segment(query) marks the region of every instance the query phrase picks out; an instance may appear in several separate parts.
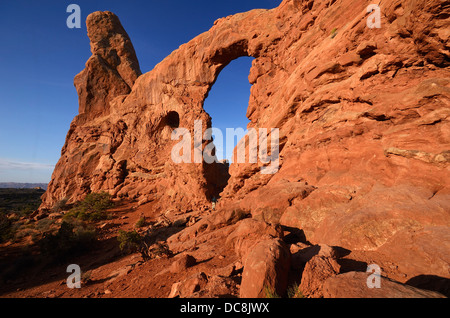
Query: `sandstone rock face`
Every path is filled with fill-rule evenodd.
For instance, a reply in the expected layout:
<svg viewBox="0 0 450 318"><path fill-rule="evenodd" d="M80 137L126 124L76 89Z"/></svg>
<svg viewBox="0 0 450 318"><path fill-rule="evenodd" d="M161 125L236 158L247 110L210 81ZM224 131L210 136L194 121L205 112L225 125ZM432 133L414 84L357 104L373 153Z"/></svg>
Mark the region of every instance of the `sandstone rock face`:
<svg viewBox="0 0 450 318"><path fill-rule="evenodd" d="M97 182L106 181L110 189L122 183L127 174L126 167L127 160L115 160L112 155L122 143L125 133L128 128L126 122L120 119L114 120L106 117L110 112L110 106L115 97L121 98L130 93L135 81L141 74L138 61L132 44L129 37L123 28L117 16L110 12L96 12L89 15L86 22L88 34L90 38L92 55L86 63L86 68L75 77L74 81L79 97L79 115L73 120L62 151L62 155L54 171L48 191L43 195L43 205L47 207L64 198L68 198L72 203L100 186Z"/></svg>
<svg viewBox="0 0 450 318"><path fill-rule="evenodd" d="M88 35L91 41L91 49L92 55L86 64L86 68L74 78L74 83L79 96L79 112L85 121L109 113L109 104L116 96L129 94L137 78L141 75L139 64L133 46L129 37L123 28L117 16L110 12L96 12L89 15L86 22Z"/></svg>
<svg viewBox="0 0 450 318"><path fill-rule="evenodd" d="M262 162L231 164L229 182L221 194L218 209L236 208L252 214L255 219L302 230L310 243L344 247L351 250L368 250L397 255L399 266L412 275L424 274L449 277L450 183L450 78L448 5L440 0L421 1L391 0L381 2L381 28L367 28L367 0L314 1L285 0L273 10L254 10L219 19L210 30L181 46L149 72L141 75L131 42L115 16L109 13L93 13L87 21L92 53L85 70L74 79L80 98L80 113L73 121L42 206L47 209L66 196L72 203L90 192L107 191L119 198L153 201L159 209L199 210L210 206L209 199L222 191L224 173L219 164L193 163L176 164L171 159L171 149L179 142L171 139L171 132L178 127L187 128L193 137L195 120L202 120L202 133L211 125L211 118L203 109L203 102L221 70L232 60L242 56L255 57L248 79L252 85L247 113L250 128L280 128L280 170L274 175L261 175ZM206 140L192 141L192 146L206 146ZM198 226L187 238L197 235Z"/></svg>

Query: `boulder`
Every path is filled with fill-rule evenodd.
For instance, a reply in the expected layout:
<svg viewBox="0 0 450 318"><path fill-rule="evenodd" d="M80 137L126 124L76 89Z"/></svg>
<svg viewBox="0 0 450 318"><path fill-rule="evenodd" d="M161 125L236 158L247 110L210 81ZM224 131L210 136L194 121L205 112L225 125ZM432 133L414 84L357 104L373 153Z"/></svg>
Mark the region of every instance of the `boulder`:
<svg viewBox="0 0 450 318"><path fill-rule="evenodd" d="M176 256L170 267L170 271L173 273L178 273L182 272L188 268L193 266L197 263L196 259L192 256L188 254L182 254L177 256Z"/></svg>
<svg viewBox="0 0 450 318"><path fill-rule="evenodd" d="M226 239L225 244L229 246L234 249L236 253L241 259L245 259L248 252L258 243L265 238L283 238L283 233L281 228L279 225L275 225L269 224L263 221L259 221L252 218L248 218L250 219L245 219L237 223L237 227Z"/></svg>
<svg viewBox="0 0 450 318"><path fill-rule="evenodd" d="M445 298L445 296L437 292L425 290L399 283L391 280L384 277L380 277L380 288L369 288L367 283L370 273L358 272L347 272L349 273L342 274L326 279L323 285L323 296L326 298Z"/></svg>
<svg viewBox="0 0 450 318"><path fill-rule="evenodd" d="M340 265L334 259L317 255L310 260L306 263L304 270L302 274L301 283L299 288L304 296L310 298L319 298L323 297L323 293L322 289L324 281L330 277L334 276L338 274L340 270Z"/></svg>
<svg viewBox="0 0 450 318"><path fill-rule="evenodd" d="M279 239L269 239L260 242L252 248L252 250L248 253L244 262L244 267L240 291L240 298L265 298L268 293L275 293L281 296L285 294L288 281L288 274L290 266L290 252L286 245Z"/></svg>
<svg viewBox="0 0 450 318"><path fill-rule="evenodd" d="M173 284L171 290L170 295L169 293L168 298L176 298L174 297L187 298L192 297L193 294L199 291L204 287L205 287L208 281L207 275L202 272L192 275L181 281Z"/></svg>

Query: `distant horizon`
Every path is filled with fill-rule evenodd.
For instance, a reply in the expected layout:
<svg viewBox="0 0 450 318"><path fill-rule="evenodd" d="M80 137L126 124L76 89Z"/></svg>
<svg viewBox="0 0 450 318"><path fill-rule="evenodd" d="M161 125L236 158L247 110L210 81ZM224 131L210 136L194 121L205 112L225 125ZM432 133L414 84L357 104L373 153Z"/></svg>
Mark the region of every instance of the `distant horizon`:
<svg viewBox="0 0 450 318"><path fill-rule="evenodd" d="M29 183L11 182L0 182L0 189L29 189L38 188L38 187L46 191L49 183Z"/></svg>
<svg viewBox="0 0 450 318"><path fill-rule="evenodd" d="M0 186L6 184L47 184L49 183L43 182L7 182L9 181L3 182L4 181L0 182Z"/></svg>

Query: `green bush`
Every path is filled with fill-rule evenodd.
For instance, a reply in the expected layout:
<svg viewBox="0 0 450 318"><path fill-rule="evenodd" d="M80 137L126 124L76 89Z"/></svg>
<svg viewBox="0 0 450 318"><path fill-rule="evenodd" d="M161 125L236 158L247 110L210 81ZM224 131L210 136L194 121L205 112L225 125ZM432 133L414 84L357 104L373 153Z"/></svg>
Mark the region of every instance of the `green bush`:
<svg viewBox="0 0 450 318"><path fill-rule="evenodd" d="M8 241L14 237L13 225L11 221L12 220L9 220L5 213L1 213L0 216L0 243L2 243Z"/></svg>
<svg viewBox="0 0 450 318"><path fill-rule="evenodd" d="M338 29L337 28L333 28L331 32L331 38L333 39L335 36L336 38L337 32Z"/></svg>
<svg viewBox="0 0 450 318"><path fill-rule="evenodd" d="M55 220L54 220L46 218L39 220L34 227L35 230L42 232L48 232L55 223Z"/></svg>
<svg viewBox="0 0 450 318"><path fill-rule="evenodd" d="M136 231L132 231L128 232L128 231L119 230L118 240L119 244L119 247L122 251L135 252L139 251L143 242L143 238Z"/></svg>
<svg viewBox="0 0 450 318"><path fill-rule="evenodd" d="M74 220L70 222L66 221L62 222L60 227L56 233L50 232L45 233L38 244L42 255L58 259L64 258L70 254L78 253L83 251L89 249L93 241L95 241L96 235L95 229L82 222Z"/></svg>
<svg viewBox="0 0 450 318"><path fill-rule="evenodd" d="M139 252L144 260L148 260L150 258L149 253L148 246L145 241L145 237L143 237L138 233L135 230L131 231L127 231L119 230L119 234L117 239L119 243L119 248L123 251L131 253Z"/></svg>
<svg viewBox="0 0 450 318"><path fill-rule="evenodd" d="M19 215L22 216L28 216L34 212L39 208L39 204L25 204L18 212Z"/></svg>
<svg viewBox="0 0 450 318"><path fill-rule="evenodd" d="M106 210L115 206L111 199L111 195L102 191L101 193L94 193L88 194L84 200L80 202L65 215L65 219L70 218L75 218L86 221L98 221L107 219L110 217Z"/></svg>
<svg viewBox="0 0 450 318"><path fill-rule="evenodd" d="M304 296L300 288L299 284L295 284L291 286L290 286L287 291L288 298L304 298Z"/></svg>
<svg viewBox="0 0 450 318"><path fill-rule="evenodd" d="M145 226L146 225L146 221L144 217L140 217L140 219L136 222L135 227L137 228L141 228Z"/></svg>
<svg viewBox="0 0 450 318"><path fill-rule="evenodd" d="M40 235L40 234L37 230L29 228L23 227L19 227L14 237L14 241L17 242L29 236L31 236L33 242L36 242L36 237L37 239Z"/></svg>
<svg viewBox="0 0 450 318"><path fill-rule="evenodd" d="M269 286L265 286L264 288L265 298L270 298L272 299L277 298L281 298L277 293L273 287Z"/></svg>

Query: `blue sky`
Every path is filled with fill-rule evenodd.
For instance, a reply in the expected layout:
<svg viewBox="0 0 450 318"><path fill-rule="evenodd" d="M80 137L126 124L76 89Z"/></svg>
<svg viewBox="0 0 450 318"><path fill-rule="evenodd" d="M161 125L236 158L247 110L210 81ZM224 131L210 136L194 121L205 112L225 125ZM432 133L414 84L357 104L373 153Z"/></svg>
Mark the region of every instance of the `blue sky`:
<svg viewBox="0 0 450 318"><path fill-rule="evenodd" d="M257 8L275 8L282 0L230 0L222 1L186 0L108 1L63 1L59 0L29 1L0 1L0 39L2 44L0 50L0 182L49 182L53 168L58 160L70 123L78 111L78 98L73 83L74 76L80 72L91 54L85 24L85 20L88 14L95 11L111 11L118 15L134 45L143 73L147 72L179 46L212 27L214 21L220 17ZM247 77L251 64L251 58L239 58L223 70L205 103L205 110L213 117L213 126L223 130L227 127L245 127L248 122L245 116L250 90ZM81 9L82 29L69 29L66 25L67 14L66 9L70 3L78 4Z"/></svg>

